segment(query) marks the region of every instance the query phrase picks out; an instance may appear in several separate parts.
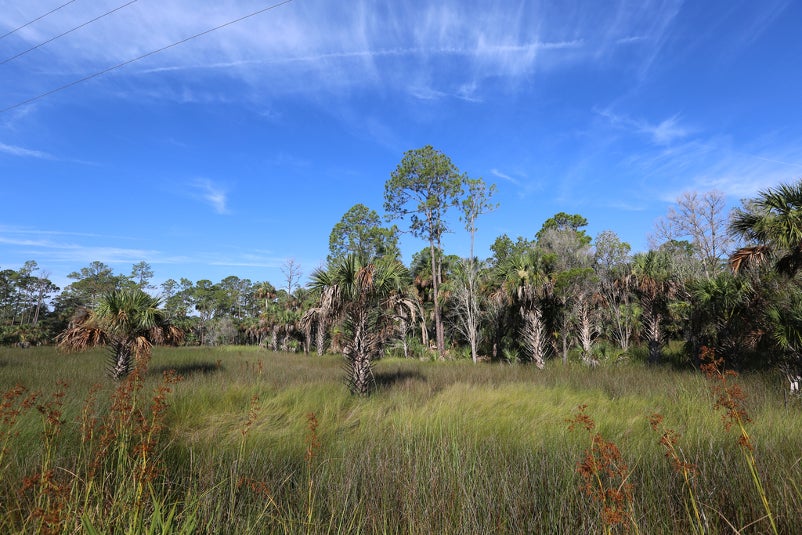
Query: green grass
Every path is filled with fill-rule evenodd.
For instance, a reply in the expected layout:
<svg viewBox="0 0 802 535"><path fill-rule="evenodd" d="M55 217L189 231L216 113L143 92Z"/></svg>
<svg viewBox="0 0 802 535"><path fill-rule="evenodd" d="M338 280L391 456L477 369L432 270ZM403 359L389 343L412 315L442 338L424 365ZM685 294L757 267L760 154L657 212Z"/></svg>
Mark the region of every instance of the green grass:
<svg viewBox="0 0 802 535"><path fill-rule="evenodd" d="M54 532L129 532L286 533L580 533L605 531L596 504L578 489L583 482L576 469L589 443L584 432L568 430L568 421L583 404L603 438L616 444L632 472L634 521L640 533L691 533L682 478L673 469L647 419L653 413L663 414L666 425L680 433L678 447L699 470L697 495L709 532L765 533L771 529L733 432L726 432L707 383L702 374L629 362L594 369L551 362L544 371L525 366L385 359L376 366L378 389L370 398L350 397L342 378L340 358L274 353L249 347L156 349L138 398L145 419L164 370L176 369L184 378L166 398L168 406L147 466L159 470L154 476L136 480L135 437L119 447L120 456L103 464L103 495L88 485L92 454L79 428L89 388L98 383L96 417L109 420L110 397L117 386L104 376L104 352L63 355L50 348L0 349L0 384L5 392L17 384L40 393L40 405L54 393L57 378L68 382L53 452L43 447L43 417L35 407L23 411L13 428L0 421L0 432L9 431L9 448L0 463L0 532L30 532L47 525L31 511L46 499L59 506ZM802 521L802 414L798 401L786 407L780 378L769 374L748 374L737 379L748 395L746 405L759 473L780 532L793 533ZM59 493L36 485L21 493L26 480L46 466L53 467L57 482L71 491ZM310 442L309 413L320 423L313 435L320 445L307 455Z"/></svg>

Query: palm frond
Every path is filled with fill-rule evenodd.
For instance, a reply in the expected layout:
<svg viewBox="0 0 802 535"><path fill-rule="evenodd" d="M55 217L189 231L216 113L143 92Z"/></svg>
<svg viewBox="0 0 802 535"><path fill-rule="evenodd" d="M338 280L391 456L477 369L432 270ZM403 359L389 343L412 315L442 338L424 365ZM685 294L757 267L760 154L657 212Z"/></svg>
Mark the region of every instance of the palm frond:
<svg viewBox="0 0 802 535"><path fill-rule="evenodd" d="M744 247L739 249L729 257L729 265L733 273L738 273L743 269L753 266L760 266L765 264L770 256L771 250L767 245L757 245L759 246Z"/></svg>

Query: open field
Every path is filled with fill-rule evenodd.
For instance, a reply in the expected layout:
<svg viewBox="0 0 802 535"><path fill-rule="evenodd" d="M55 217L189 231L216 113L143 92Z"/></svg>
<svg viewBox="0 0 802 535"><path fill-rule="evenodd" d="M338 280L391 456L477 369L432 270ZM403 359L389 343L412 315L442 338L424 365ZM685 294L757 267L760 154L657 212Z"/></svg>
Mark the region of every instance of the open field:
<svg viewBox="0 0 802 535"><path fill-rule="evenodd" d="M523 366L383 360L375 367L379 390L368 398L351 397L342 381L341 360L239 347L156 349L143 382L119 386L104 376L105 352L63 355L50 348L0 349L0 385L5 394L0 422L0 503L1 532L53 532L360 533L588 533L627 528L642 533L689 533L702 524L712 533L766 533L772 530L738 439L737 425L727 432L707 379L698 372L649 367L634 362L595 369L550 363L546 370ZM735 379L747 396L743 406L752 421L747 424L761 483L779 533L794 533L802 523L802 409L798 400L786 401L780 376L754 374ZM581 404L603 438L615 444L629 470L617 469L633 487L626 507L633 522L604 526L598 504L579 488L585 483L576 468L591 443L588 432L567 429ZM664 426L677 431L676 447L698 473L687 485L648 422L654 412L664 416ZM166 384L162 372L174 368L184 379ZM694 514L687 489L691 488L700 513ZM39 397L24 403L32 391ZM28 390L13 392L15 384Z"/></svg>

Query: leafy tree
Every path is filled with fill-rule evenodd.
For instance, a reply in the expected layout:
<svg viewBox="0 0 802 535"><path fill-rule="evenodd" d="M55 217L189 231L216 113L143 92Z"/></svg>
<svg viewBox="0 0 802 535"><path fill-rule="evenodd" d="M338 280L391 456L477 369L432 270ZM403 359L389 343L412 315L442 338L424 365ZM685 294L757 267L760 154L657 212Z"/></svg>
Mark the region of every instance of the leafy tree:
<svg viewBox="0 0 802 535"><path fill-rule="evenodd" d="M112 269L104 263L97 261L93 261L88 266L67 275L68 278L76 280L65 289L66 296L74 305L93 308L97 305L101 296L126 287L129 281L125 276L115 275Z"/></svg>
<svg viewBox="0 0 802 535"><path fill-rule="evenodd" d="M110 348L109 374L116 379L120 379L129 374L133 367L134 363L149 358L153 343L180 343L183 339L183 332L168 322L159 307L159 300L138 289L114 290L100 297L97 306L93 309L83 309L78 312L68 328L58 336L58 344L61 349L69 351L81 351L99 345L106 345Z"/></svg>
<svg viewBox="0 0 802 535"><path fill-rule="evenodd" d="M445 355L445 345L444 330L439 295L442 278L442 267L440 261L441 241L443 234L449 230L445 217L448 209L458 205L462 194L463 177L448 156L427 145L423 148L407 151L399 164L385 185L385 199L384 208L390 217L398 219L410 218L409 230L415 236L429 241L434 300L434 317L437 348L442 359Z"/></svg>
<svg viewBox="0 0 802 535"><path fill-rule="evenodd" d="M208 279L203 279L196 282L194 287L191 291L191 297L192 303L199 316L199 340L201 345L205 345L208 341L206 336L209 322L214 316L218 308L217 296L219 288Z"/></svg>
<svg viewBox="0 0 802 535"><path fill-rule="evenodd" d="M410 307L415 306L404 297L406 270L399 261L385 257L373 263L363 264L355 255L350 255L327 270L318 269L312 274L311 284L321 297L318 306L329 308L325 315L340 317L344 323L345 342L343 351L347 363L348 383L352 393L363 395L368 393L374 380L371 363L380 356L383 346L392 335L396 307L403 303Z"/></svg>
<svg viewBox="0 0 802 535"><path fill-rule="evenodd" d="M400 253L398 247L398 231L397 227L386 228L381 225L381 219L377 213L362 204L356 204L345 213L342 218L332 229L329 240L329 250L328 261L332 263L345 257L351 253L366 262L370 259L384 256L399 257Z"/></svg>
<svg viewBox="0 0 802 535"><path fill-rule="evenodd" d="M149 263L142 261L141 262L134 264L129 278L137 287L144 291L154 288L150 283L150 281L154 275L154 273Z"/></svg>
<svg viewBox="0 0 802 535"><path fill-rule="evenodd" d="M493 266L497 269L501 268L506 260L511 257L523 254L524 253L535 246L536 241L525 239L519 235L514 243L506 234L501 234L490 247L493 254Z"/></svg>
<svg viewBox="0 0 802 535"><path fill-rule="evenodd" d="M8 269L0 271L0 344L17 344L24 346L45 342L49 339L51 331L51 319L48 313L47 299L60 289L48 279L49 273L40 271L37 263L31 260L26 262L19 270Z"/></svg>
<svg viewBox="0 0 802 535"><path fill-rule="evenodd" d="M541 228L536 235L537 239L540 241L544 239L549 231L570 231L576 234L582 245L590 245L591 239L582 228L588 225L587 219L578 214L568 214L564 212L559 212L544 222Z"/></svg>
<svg viewBox="0 0 802 535"><path fill-rule="evenodd" d="M705 267L701 259L696 246L692 243L686 240L669 240L659 246L656 250L671 259L672 269L677 279L684 282L694 281L701 278L709 278L705 272Z"/></svg>

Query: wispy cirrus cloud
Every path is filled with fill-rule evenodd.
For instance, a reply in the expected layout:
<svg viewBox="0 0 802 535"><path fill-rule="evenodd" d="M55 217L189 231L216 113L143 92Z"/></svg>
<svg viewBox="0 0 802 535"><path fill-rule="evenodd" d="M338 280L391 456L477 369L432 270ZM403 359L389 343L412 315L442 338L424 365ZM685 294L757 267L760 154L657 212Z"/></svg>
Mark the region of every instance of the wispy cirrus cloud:
<svg viewBox="0 0 802 535"><path fill-rule="evenodd" d="M114 73L133 81L129 91L150 90L173 70L202 69L210 76L221 76L277 94L358 91L367 85L431 96L443 94L469 100L480 99L482 84L503 82L513 88L527 83L536 72L587 61L597 61L623 43L632 46L632 36L650 36L638 45L649 49L670 23L675 0L651 0L636 10L622 0L611 8L559 9L537 2L491 4L479 1L447 0L436 3L419 1L386 3L380 7L367 0L355 0L346 9L325 0L296 1L187 42ZM140 56L265 7L257 0L232 0L210 1L174 0L154 10L145 1L137 3L42 48L48 58L47 71L86 73ZM91 8L75 5L16 34L20 47L43 41L117 5L111 0L101 0ZM0 15L0 27L14 27L42 10L42 2L36 0ZM182 93L164 84L165 98L181 97ZM203 99L197 93L210 84L198 82L192 98ZM25 63L39 61L33 55L24 57Z"/></svg>
<svg viewBox="0 0 802 535"><path fill-rule="evenodd" d="M227 191L221 186L208 179L197 179L190 184L193 190L192 196L197 199L201 200L212 207L217 214L224 215L229 214Z"/></svg>
<svg viewBox="0 0 802 535"><path fill-rule="evenodd" d="M51 160L56 158L45 152L7 144L0 142L0 153L9 154L7 155L22 157L43 159L47 159Z"/></svg>
<svg viewBox="0 0 802 535"><path fill-rule="evenodd" d="M802 140L781 142L766 139L743 146L734 146L731 139L724 137L716 137L708 139L697 139L652 152L646 152L628 157L621 165L642 176L648 177L649 189L645 194L672 203L681 192L689 190L705 191L714 189L722 191L733 200L752 197L761 190L797 179L802 173Z"/></svg>
<svg viewBox="0 0 802 535"><path fill-rule="evenodd" d="M496 177L509 182L515 185L520 185L520 181L503 172L495 168L490 171L492 175Z"/></svg>
<svg viewBox="0 0 802 535"><path fill-rule="evenodd" d="M678 115L674 115L663 120L657 123L651 123L642 119L636 119L626 115L614 113L608 110L594 110L598 115L606 119L612 126L639 134L647 135L654 144L663 146L672 144L676 141L684 139L694 132L693 128L686 126L682 124Z"/></svg>

